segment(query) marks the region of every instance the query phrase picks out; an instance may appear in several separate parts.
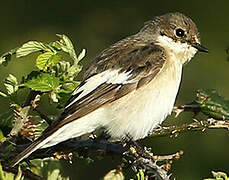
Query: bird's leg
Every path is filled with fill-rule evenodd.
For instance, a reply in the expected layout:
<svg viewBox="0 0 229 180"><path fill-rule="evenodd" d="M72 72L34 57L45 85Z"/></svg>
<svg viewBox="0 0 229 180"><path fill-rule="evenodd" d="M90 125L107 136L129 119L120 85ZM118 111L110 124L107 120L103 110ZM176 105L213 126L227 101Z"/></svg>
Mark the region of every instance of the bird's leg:
<svg viewBox="0 0 229 180"><path fill-rule="evenodd" d="M152 157L148 152L147 154L147 150L143 147L141 146L128 135L127 135L124 142L125 143L128 148L129 146L129 150L131 150L131 148L134 148L135 153L136 151L135 155L139 157L143 157L148 159L152 159Z"/></svg>

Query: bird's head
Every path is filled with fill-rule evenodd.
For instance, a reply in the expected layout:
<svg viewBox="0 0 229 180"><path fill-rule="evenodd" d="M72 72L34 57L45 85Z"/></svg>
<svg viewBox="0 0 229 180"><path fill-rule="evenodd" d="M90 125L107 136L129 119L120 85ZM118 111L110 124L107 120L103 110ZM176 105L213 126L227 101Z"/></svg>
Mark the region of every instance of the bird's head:
<svg viewBox="0 0 229 180"><path fill-rule="evenodd" d="M188 61L194 56L197 51L204 52L208 52L208 49L201 45L200 40L200 35L196 25L195 24L191 19L180 13L169 13L164 15L155 17L152 21L148 22L144 28L139 32L144 33L152 34L152 36L155 41L155 43L164 48L166 52L170 55L174 55L183 63L187 62Z"/></svg>

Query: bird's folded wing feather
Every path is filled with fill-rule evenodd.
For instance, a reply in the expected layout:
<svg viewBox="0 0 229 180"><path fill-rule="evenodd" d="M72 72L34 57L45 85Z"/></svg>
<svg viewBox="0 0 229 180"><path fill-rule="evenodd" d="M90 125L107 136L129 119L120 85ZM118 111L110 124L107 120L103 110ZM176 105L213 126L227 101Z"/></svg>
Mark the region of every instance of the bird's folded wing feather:
<svg viewBox="0 0 229 180"><path fill-rule="evenodd" d="M160 70L164 64L165 60L165 56L164 51L157 46L149 44L149 45L140 46L126 50L121 53L117 53L117 58L114 54L110 62L101 60L94 65L98 65L92 69L98 68L96 72L90 75L90 69L88 70L89 72L85 80L81 84L73 93L66 106L65 110L63 114L64 119L58 124L61 126L72 121L81 117L93 111L99 107L102 106L119 98L138 88L152 80ZM106 69L104 69L105 65L102 63L106 63ZM101 59L101 56L97 57ZM101 65L102 69L99 68Z"/></svg>
<svg viewBox="0 0 229 180"><path fill-rule="evenodd" d="M111 102L124 96L130 92L137 89L146 84L153 79L163 66L165 61L165 55L163 50L157 46L152 44L146 44L133 47L127 47L120 49L116 47L117 43L104 51L96 58L95 58L93 63L88 70L84 79L80 85L76 89L66 105L66 107L60 118L54 124L47 128L41 137L40 137L26 149L16 157L12 163L13 166L33 152L43 140L50 136L60 128L69 123L83 116L84 116L107 103Z"/></svg>
<svg viewBox="0 0 229 180"><path fill-rule="evenodd" d="M83 116L108 103L120 98L125 95L132 91L137 89L146 84L153 79L160 70L164 64L165 60L165 55L163 50L159 47L155 45L150 44L122 50L122 54L118 51L111 56L113 57L109 60L106 59L106 50L99 56L94 60L94 66L92 65L88 70L87 75L80 85L76 89L71 97L67 103L64 111L58 121L48 128L45 132L46 136L50 135L64 125L69 123Z"/></svg>

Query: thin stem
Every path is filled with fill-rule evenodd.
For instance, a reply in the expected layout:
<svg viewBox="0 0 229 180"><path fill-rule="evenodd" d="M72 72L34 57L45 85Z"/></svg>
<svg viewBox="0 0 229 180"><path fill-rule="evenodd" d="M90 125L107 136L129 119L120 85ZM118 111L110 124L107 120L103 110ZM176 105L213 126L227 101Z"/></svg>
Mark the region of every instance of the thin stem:
<svg viewBox="0 0 229 180"><path fill-rule="evenodd" d="M204 131L207 129L229 129L229 120L216 120L211 118L211 119L204 120L202 121L194 120L194 122L189 124L184 124L180 126L179 126L161 127L153 132L154 133L150 134L150 137L154 137L169 136L178 136L180 133L192 131Z"/></svg>

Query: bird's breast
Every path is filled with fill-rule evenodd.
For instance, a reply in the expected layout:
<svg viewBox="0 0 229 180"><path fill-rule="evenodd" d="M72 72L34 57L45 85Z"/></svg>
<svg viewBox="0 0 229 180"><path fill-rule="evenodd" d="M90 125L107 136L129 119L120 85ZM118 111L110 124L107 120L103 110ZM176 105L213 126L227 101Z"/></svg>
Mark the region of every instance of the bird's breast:
<svg viewBox="0 0 229 180"><path fill-rule="evenodd" d="M103 115L100 122L106 127L108 132L112 137L117 138L123 138L127 135L131 137L135 140L137 139L144 138L150 132L158 125L163 122L167 115L171 113L176 97L179 87L182 71L182 65L171 62L167 62L163 67L159 73L147 84L132 92L104 107L103 111Z"/></svg>

